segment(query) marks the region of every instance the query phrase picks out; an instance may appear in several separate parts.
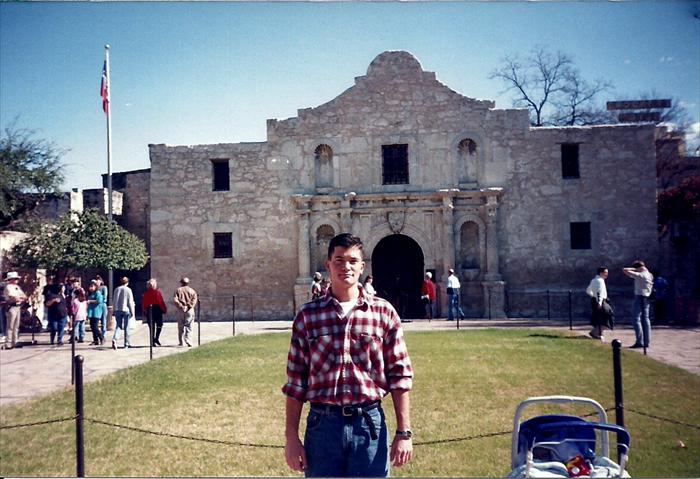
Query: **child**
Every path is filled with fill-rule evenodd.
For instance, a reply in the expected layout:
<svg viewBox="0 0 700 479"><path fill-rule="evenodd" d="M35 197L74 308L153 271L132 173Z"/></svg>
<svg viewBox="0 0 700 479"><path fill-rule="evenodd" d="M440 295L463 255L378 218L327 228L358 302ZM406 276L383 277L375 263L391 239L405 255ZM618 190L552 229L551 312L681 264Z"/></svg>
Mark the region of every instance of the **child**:
<svg viewBox="0 0 700 479"><path fill-rule="evenodd" d="M75 337L77 334L77 342L80 343L84 342L85 330L85 321L87 317L87 307L88 305L85 292L82 288L78 288L75 292L72 302L73 324L73 333Z"/></svg>

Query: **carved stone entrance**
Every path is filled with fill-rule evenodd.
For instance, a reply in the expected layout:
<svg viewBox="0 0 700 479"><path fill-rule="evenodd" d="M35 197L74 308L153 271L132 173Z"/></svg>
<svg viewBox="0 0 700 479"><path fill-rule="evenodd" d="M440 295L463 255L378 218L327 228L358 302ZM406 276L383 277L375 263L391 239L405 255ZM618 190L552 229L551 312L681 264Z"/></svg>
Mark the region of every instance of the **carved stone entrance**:
<svg viewBox="0 0 700 479"><path fill-rule="evenodd" d="M423 318L424 310L420 298L420 291L422 282L424 265L424 255L418 243L408 236L401 234L394 234L385 237L377 244L372 253L372 272L374 279L373 283L378 295L390 301L402 318Z"/></svg>

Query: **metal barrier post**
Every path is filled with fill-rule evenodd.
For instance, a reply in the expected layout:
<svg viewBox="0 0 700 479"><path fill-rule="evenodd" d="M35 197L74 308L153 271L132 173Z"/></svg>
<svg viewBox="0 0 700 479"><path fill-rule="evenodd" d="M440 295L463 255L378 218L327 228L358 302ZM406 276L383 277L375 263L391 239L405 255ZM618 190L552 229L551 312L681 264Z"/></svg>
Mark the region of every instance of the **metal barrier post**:
<svg viewBox="0 0 700 479"><path fill-rule="evenodd" d="M546 292L547 296L547 319L550 320L551 320L550 303L550 291L548 288Z"/></svg>
<svg viewBox="0 0 700 479"><path fill-rule="evenodd" d="M148 316L149 338L149 348L150 360L154 359L153 358L154 333L154 328L152 312L153 310L153 305L149 305L148 310Z"/></svg>
<svg viewBox="0 0 700 479"><path fill-rule="evenodd" d="M234 337L236 333L235 308L236 304L235 298L235 295L232 295L232 326L233 330L232 333Z"/></svg>
<svg viewBox="0 0 700 479"><path fill-rule="evenodd" d="M196 321L197 319L198 333L198 346L202 345L201 344L201 323L200 319L201 315L201 303L198 299L197 304L197 316Z"/></svg>
<svg viewBox="0 0 700 479"><path fill-rule="evenodd" d="M75 356L74 364L75 374L75 397L76 419L76 477L85 477L84 445L83 422L84 411L83 396L83 355Z"/></svg>
<svg viewBox="0 0 700 479"><path fill-rule="evenodd" d="M572 292L570 289L568 292L568 304L569 320L570 330L573 330L572 313Z"/></svg>
<svg viewBox="0 0 700 479"><path fill-rule="evenodd" d="M75 362L75 323L71 331L71 385L75 384L75 369L73 366Z"/></svg>
<svg viewBox="0 0 700 479"><path fill-rule="evenodd" d="M254 306L254 302L253 295L250 296L251 304L251 321L255 321Z"/></svg>
<svg viewBox="0 0 700 479"><path fill-rule="evenodd" d="M614 385L615 406L616 424L624 427L624 408L622 383L621 366L621 343L618 339L612 340L613 354L613 363ZM619 463L621 451L618 446L618 461Z"/></svg>
<svg viewBox="0 0 700 479"><path fill-rule="evenodd" d="M491 288L489 288L487 289L488 293L488 317L490 321L492 318L492 313L491 302L492 304L491 297L492 292Z"/></svg>

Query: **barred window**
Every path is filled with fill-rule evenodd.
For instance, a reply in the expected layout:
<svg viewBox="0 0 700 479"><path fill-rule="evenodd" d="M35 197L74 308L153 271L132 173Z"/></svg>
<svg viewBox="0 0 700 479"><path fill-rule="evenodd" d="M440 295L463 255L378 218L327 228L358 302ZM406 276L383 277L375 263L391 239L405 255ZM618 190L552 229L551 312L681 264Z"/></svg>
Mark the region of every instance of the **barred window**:
<svg viewBox="0 0 700 479"><path fill-rule="evenodd" d="M562 175L563 179L576 179L580 178L579 167L579 143L565 143L561 145L561 153Z"/></svg>
<svg viewBox="0 0 700 479"><path fill-rule="evenodd" d="M214 258L232 258L232 233L213 233L214 253Z"/></svg>
<svg viewBox="0 0 700 479"><path fill-rule="evenodd" d="M590 222L572 222L570 225L570 241L571 249L591 249L591 235Z"/></svg>
<svg viewBox="0 0 700 479"><path fill-rule="evenodd" d="M212 191L230 191L229 162L226 158L222 160L212 160Z"/></svg>
<svg viewBox="0 0 700 479"><path fill-rule="evenodd" d="M409 184L408 155L408 144L394 144L392 145L382 145L382 158L383 156L382 171L383 185L402 184Z"/></svg>

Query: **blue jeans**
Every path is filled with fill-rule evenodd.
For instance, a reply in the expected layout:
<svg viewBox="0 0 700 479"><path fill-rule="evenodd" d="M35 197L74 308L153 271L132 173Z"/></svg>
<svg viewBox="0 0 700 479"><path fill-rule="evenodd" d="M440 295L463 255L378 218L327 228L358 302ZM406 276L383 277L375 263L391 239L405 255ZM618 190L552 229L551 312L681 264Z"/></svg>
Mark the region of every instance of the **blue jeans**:
<svg viewBox="0 0 700 479"><path fill-rule="evenodd" d="M103 306L102 311L102 315L100 319L100 326L102 334L103 339L104 338L106 334L106 328L107 320L108 308L106 302Z"/></svg>
<svg viewBox="0 0 700 479"><path fill-rule="evenodd" d="M378 439L372 440L370 436L370 429L363 416L351 416L345 417L339 412L329 412L312 407L308 414L304 445L308 463L305 472L305 477L387 477L389 472L389 443L384 413L381 407L368 411L377 431Z"/></svg>
<svg viewBox="0 0 700 479"><path fill-rule="evenodd" d="M55 340L57 336L57 339L58 344L62 344L62 340L65 327L67 321L67 317L64 317L58 320L49 320L48 323L50 334L50 341L53 345Z"/></svg>
<svg viewBox="0 0 700 479"><path fill-rule="evenodd" d="M459 304L459 293L454 293L452 294L448 294L448 320L454 320L454 315L453 310L456 311L459 318L464 319L465 315L462 310Z"/></svg>
<svg viewBox="0 0 700 479"><path fill-rule="evenodd" d="M128 324L130 316L130 312L116 311L114 313L116 325L113 337L113 342L116 342L118 340L120 328L124 330L124 346L127 347L129 346L129 331Z"/></svg>
<svg viewBox="0 0 700 479"><path fill-rule="evenodd" d="M634 320L633 324L636 338L635 344L641 345L645 347L650 347L650 321L649 317L650 309L650 302L648 297L637 295L634 302Z"/></svg>
<svg viewBox="0 0 700 479"><path fill-rule="evenodd" d="M75 321L74 324L73 329L73 333L75 338L80 341L84 341L85 333L85 321Z"/></svg>

